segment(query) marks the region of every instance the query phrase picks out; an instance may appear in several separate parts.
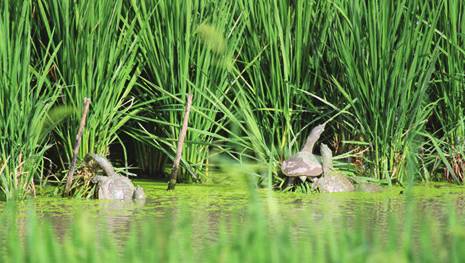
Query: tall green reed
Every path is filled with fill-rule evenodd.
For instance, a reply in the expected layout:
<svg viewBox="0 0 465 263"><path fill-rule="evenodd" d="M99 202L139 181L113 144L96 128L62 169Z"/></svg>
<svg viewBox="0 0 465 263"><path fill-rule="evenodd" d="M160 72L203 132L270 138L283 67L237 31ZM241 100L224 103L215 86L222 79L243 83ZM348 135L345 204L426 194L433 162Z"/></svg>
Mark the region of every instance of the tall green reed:
<svg viewBox="0 0 465 263"><path fill-rule="evenodd" d="M193 93L193 101L185 147L182 158L183 173L179 178L184 181L203 180L207 172L207 163L209 152L215 148L214 139L221 136L220 132L224 119L211 102L200 94L208 90L212 96L222 101L230 88L231 75L230 71L233 66L233 54L238 48L238 39L241 33L241 14L236 16L237 4L227 1L176 1L132 1L132 6L138 23L141 54L144 62L144 70L139 95L146 101L151 101L150 108L142 114L146 122L141 125L143 131L137 138L151 144L158 150L163 152L168 158L173 159L176 151L176 141L182 118L182 113L187 93Z"/></svg>
<svg viewBox="0 0 465 263"><path fill-rule="evenodd" d="M463 1L449 0L445 0L437 28L437 41L440 43L441 51L438 62L438 67L435 73L436 82L434 92L431 97L439 100L437 107L435 107L435 118L433 124L433 130L437 138L440 139L436 148L440 155L444 155L443 161L447 162L444 171L437 171L449 180L457 182L463 182L465 175L465 64L465 5Z"/></svg>
<svg viewBox="0 0 465 263"><path fill-rule="evenodd" d="M38 129L55 100L75 114L54 132L57 152L63 169L70 160L83 98L90 97L93 102L82 144L80 158L89 152L108 154L110 144L119 143L125 150L120 134L124 132L143 146L133 153L144 167L153 163L152 172L164 171L165 159L173 158L186 93L194 93L194 102L182 164L184 169L182 180L187 181L207 179L209 158L216 153L224 153L238 160L252 160L269 165L269 171L263 179L282 186L279 170L280 162L300 148L310 127L323 122L350 106L349 113L330 125L322 140L332 139L336 147L344 139L370 147L366 157L370 176L380 179L405 181L407 158L432 160L424 169L435 169L436 153L440 155L450 179L463 181L464 96L463 51L464 6L458 0L410 1L298 1L190 1L109 1L38 0L2 2L2 39L8 39L2 46L2 95L4 99L2 134L9 134L2 145L3 189L16 189L15 177L31 182L29 176L39 175L44 147L47 140ZM434 140L433 151L420 152L421 147L429 140ZM11 176L28 166L27 176ZM25 166L19 165L19 155L31 162ZM14 15L18 23L8 22ZM435 119L430 117L434 105ZM27 86L34 91L27 95ZM434 85L430 85L433 71Z"/></svg>
<svg viewBox="0 0 465 263"><path fill-rule="evenodd" d="M41 38L52 42L52 47L60 46L55 62L54 72L50 76L50 80L64 87L59 102L75 109L76 114L61 126L56 132L57 150L63 162L61 167L66 167L72 156L73 147L85 96L89 97L92 101L86 127L83 134L79 157L83 158L89 152L97 153L105 155L109 153L109 146L113 143L121 143L120 138L121 128L130 120L136 117L140 105L131 94L139 74L136 57L137 53L137 37L134 31L134 24L128 20L129 10L124 8L124 1L120 0L89 1L53 0L39 0L35 5L38 14L35 22Z"/></svg>
<svg viewBox="0 0 465 263"><path fill-rule="evenodd" d="M425 125L431 113L432 106L429 101L430 83L438 51L433 42L437 20L439 16L440 6L433 10L424 1L339 1L333 2L338 12L331 43L341 63L340 68L343 75L333 79L339 91L351 106L351 111L355 116L351 123L357 128L352 133L359 135L361 139L369 144L369 151L366 157L369 164L371 176L391 182L395 180L404 181L407 155L419 156L419 146L424 139L418 134L425 131Z"/></svg>
<svg viewBox="0 0 465 263"><path fill-rule="evenodd" d="M234 74L234 87L226 100L221 101L215 100L214 104L228 119L227 141L232 147L233 156L242 160L253 160L270 165L270 178L264 178L269 184L282 182L279 176L279 163L302 146L308 126L322 123L329 112L326 104L320 103L324 97L322 88L325 82L322 61L327 46L328 32L333 17L329 2L321 1L238 1L245 28L241 41L241 49L239 53ZM205 95L214 98L211 94Z"/></svg>
<svg viewBox="0 0 465 263"><path fill-rule="evenodd" d="M48 83L46 77L56 54L52 46L44 46L44 55L36 63L33 58L34 54L31 39L31 1L25 0L15 1L5 0L0 3L0 99L1 103L0 116L0 198L8 200L25 198L34 191L34 179L40 180L42 175L42 168L44 153L47 148L47 137L44 133L49 111L58 97L60 89Z"/></svg>

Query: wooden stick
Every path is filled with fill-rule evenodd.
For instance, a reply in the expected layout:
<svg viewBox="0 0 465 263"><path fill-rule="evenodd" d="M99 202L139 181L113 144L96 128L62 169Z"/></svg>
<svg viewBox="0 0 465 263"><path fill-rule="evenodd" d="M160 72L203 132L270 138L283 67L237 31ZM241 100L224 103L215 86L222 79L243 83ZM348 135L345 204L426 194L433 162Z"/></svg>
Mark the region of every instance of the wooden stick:
<svg viewBox="0 0 465 263"><path fill-rule="evenodd" d="M21 150L18 156L18 166L15 178L15 187L19 187L19 183L18 183L19 178L22 174L22 168L23 164L22 157L22 152Z"/></svg>
<svg viewBox="0 0 465 263"><path fill-rule="evenodd" d="M192 94L189 94L187 98L187 103L185 107L182 127L180 132L179 135L176 154L175 161L174 159L171 176L169 181L167 190L169 191L175 189L176 182L177 180L177 176L182 155L182 150L188 126L188 120L191 106L192 102Z"/></svg>
<svg viewBox="0 0 465 263"><path fill-rule="evenodd" d="M31 185L30 185L33 196L36 197L36 190L33 178L31 180Z"/></svg>
<svg viewBox="0 0 465 263"><path fill-rule="evenodd" d="M91 102L89 98L85 98L84 101L84 107L78 132L76 136L76 139L73 151L73 155L69 170L67 174L67 181L65 189L65 196L69 196L70 191L72 186L74 173L76 168L77 156L78 155L82 137L83 131L85 126L88 113L90 104Z"/></svg>

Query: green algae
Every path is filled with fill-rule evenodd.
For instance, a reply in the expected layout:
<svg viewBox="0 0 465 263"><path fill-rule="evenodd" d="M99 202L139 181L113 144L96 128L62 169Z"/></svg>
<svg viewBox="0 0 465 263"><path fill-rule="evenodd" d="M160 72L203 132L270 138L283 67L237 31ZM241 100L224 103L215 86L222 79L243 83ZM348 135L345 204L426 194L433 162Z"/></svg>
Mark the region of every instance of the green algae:
<svg viewBox="0 0 465 263"><path fill-rule="evenodd" d="M154 209L158 209L174 207L180 205L186 206L186 209L200 207L207 210L227 210L242 209L246 207L251 197L251 193L247 187L238 187L227 185L201 184L178 184L175 191L166 191L166 183L147 180L135 180L135 184L144 188L147 199L146 205ZM339 201L349 200L354 202L354 209L356 209L356 204L366 202L375 201L398 200L404 199L407 194L419 200L431 199L432 198L438 201L456 198L465 194L465 187L446 183L431 183L429 184L417 185L408 190L400 186L384 187L382 192L372 193L357 192L345 193L314 193L310 194L295 192L284 192L274 191L270 193L267 189L257 189L256 193L261 199L272 197L279 205L296 204L310 202L321 202L328 199ZM48 212L71 213L78 212L84 209L97 212L102 205L115 203L111 201L99 200L75 199L56 197L39 197L34 200L22 201L17 203L19 207L34 206L41 211ZM0 202L0 210L5 206L5 202Z"/></svg>
<svg viewBox="0 0 465 263"><path fill-rule="evenodd" d="M116 238L123 238L128 232L131 225L161 219L176 222L180 214L189 214L196 229L206 227L210 230L208 238L212 239L218 231L220 222L234 215L241 217L250 208L250 204L258 202L265 215L276 224L288 224L294 234L302 233L309 221L318 224L324 220L334 222L337 230L339 222L355 222L362 216L368 223L367 228L380 227L375 231L385 231L391 220L398 220L400 223L407 212L406 204L408 199L414 200L415 222L420 222L425 214L429 214L434 218L446 218L451 208L459 215L465 214L465 187L440 183L417 185L408 190L398 186L384 188L382 192L374 193L355 192L351 193L336 193L308 194L293 192L268 191L267 189L257 189L251 192L246 186L203 184L178 184L175 191L166 191L166 183L146 180L135 180L135 184L144 188L147 198L145 202L131 202L73 199L54 197L39 197L35 199L16 203L18 218L26 218L31 209L41 218L48 220L58 233L65 233L73 223L75 215L87 213L89 222L109 229L116 234ZM0 210L5 210L6 203L0 203Z"/></svg>
<svg viewBox="0 0 465 263"><path fill-rule="evenodd" d="M254 227L262 226L270 233L277 233L279 229L286 229L287 236L282 240L292 240L304 247L300 240L325 240L326 236L341 237L350 232L362 236L363 232L378 236L383 243L387 234L394 235L392 229L404 230L404 223L415 233L421 233L421 229L425 224L425 218L430 218L437 222L437 231L431 233L447 233L449 229L447 223L452 214L457 214L457 226L465 225L465 209L464 188L460 186L441 184L431 184L415 186L408 191L400 186L387 187L380 193L340 193L306 194L302 193L270 191L266 189L251 189L243 185L183 184L178 184L175 191L166 191L166 183L146 180L135 180L135 184L143 187L147 198L145 202L72 199L55 197L42 197L16 203L0 203L0 210L7 216L10 204L17 207L12 214L16 217L3 228L8 230L13 224L18 230L20 236L25 236L29 223L34 218L41 224L50 225L58 240L65 240L70 236L75 236L77 231L88 228L95 229L97 237L108 234L119 247L123 247L130 239L134 239L133 231L147 225L154 226L151 233L159 239L171 240L173 235L178 235L176 242L192 242L190 248L194 250L196 255L220 242L224 238ZM190 230L181 234L174 234L180 229ZM271 234L267 240L276 238ZM0 242L5 241L4 237L0 236Z"/></svg>

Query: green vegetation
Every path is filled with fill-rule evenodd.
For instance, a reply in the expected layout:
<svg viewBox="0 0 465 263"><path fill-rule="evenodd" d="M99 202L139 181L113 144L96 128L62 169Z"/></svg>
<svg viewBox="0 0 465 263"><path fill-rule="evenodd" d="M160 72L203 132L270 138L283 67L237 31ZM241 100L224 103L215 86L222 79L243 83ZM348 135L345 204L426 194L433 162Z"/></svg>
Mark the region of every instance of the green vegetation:
<svg viewBox="0 0 465 263"><path fill-rule="evenodd" d="M341 15L337 19L337 31L330 37L334 38L335 49L343 67L341 80L335 79L336 86L348 103L352 104L351 111L355 114L351 124L359 130L359 135L363 141L369 143L370 150L367 155L373 178L404 181L406 162L410 157L416 158L419 152L418 148L423 140L419 136L424 131L427 120L431 113L432 106L428 98L428 91L438 51L433 41L438 13L430 13L429 6L420 1L413 1L361 1L354 4L343 0L339 6Z"/></svg>
<svg viewBox="0 0 465 263"><path fill-rule="evenodd" d="M0 97L1 104L0 111L0 190L0 199L24 198L29 194L34 192L33 177L39 178L43 169L44 156L46 149L45 144L48 140L44 127L48 121L48 113L53 106L59 95L60 89L47 81L47 74L52 65L52 61L56 54L56 49L47 44L44 48L44 56L38 61L34 60L32 55L34 48L31 37L30 4L26 1L12 1L6 0L0 3Z"/></svg>
<svg viewBox="0 0 465 263"><path fill-rule="evenodd" d="M92 107L83 136L80 155L81 159L90 151L107 155L111 144L119 141L120 129L130 120L136 117L139 108L131 93L136 83L139 73L136 60L137 50L136 36L134 32L134 21L130 25L122 0L116 1L49 1L41 0L34 3L33 8L38 11L35 22L39 30L39 38L47 41L57 52L53 69L49 75L50 80L57 85L63 87L59 103L76 109L76 114L56 130L55 137L60 157L64 159L63 168L68 164L71 157L85 97L91 98ZM43 48L39 45L38 52L42 52Z"/></svg>
<svg viewBox="0 0 465 263"><path fill-rule="evenodd" d="M448 169L445 172L446 178L459 182L463 182L465 175L465 167L464 163L465 149L465 112L464 108L465 102L465 36L464 32L465 24L465 3L462 1L449 0L444 2L444 6L440 15L444 18L439 20L437 40L440 43L441 51L436 71L436 81L433 99L438 101L439 106L435 108L435 116L437 123L431 129L435 136L439 141L437 147L446 160Z"/></svg>
<svg viewBox="0 0 465 263"><path fill-rule="evenodd" d="M128 231L104 217L96 220L94 216L78 211L79 215L72 216L65 232L62 225L52 228L56 223L39 221L41 215L28 208L26 217L19 215L14 207L21 204L9 203L0 218L0 223L4 226L0 230L1 260L5 262L204 262L378 262L459 262L464 256L465 240L463 222L463 218L454 212L460 207L450 207L448 216L440 220L425 210L415 211L416 205L412 200L408 201L395 208L404 213L400 218L396 216L387 218L375 217L379 221L373 224L372 218L355 209L355 219L341 220L329 204L321 204L320 209L325 212L325 218L317 217L308 210L299 212L306 220L300 219L298 225L290 216L283 217L275 211L286 208L264 193L261 198L252 192L248 204L241 205L243 209L248 206L245 213L232 212L226 219L217 215L214 219L204 209L200 218L194 213L199 209L186 209L181 204L174 212L175 216L153 219L138 222L130 215L126 215L132 222ZM165 186L160 186L159 193L166 193ZM190 193L184 200L197 195ZM102 214L102 207L94 213ZM214 220L219 221L218 225L210 223ZM303 198L312 196L300 194Z"/></svg>
<svg viewBox="0 0 465 263"><path fill-rule="evenodd" d="M284 189L285 181L280 171L280 163L301 147L311 127L329 120L323 141L331 146L340 160L349 157L351 161L338 166L357 175L388 184L415 181L452 181L461 184L464 177L465 99L465 8L462 0L362 1L271 0L205 1L181 0L136 1L5 0L0 5L0 97L2 102L0 125L0 182L2 199L23 199L34 194L36 188L52 182L61 189L70 162L84 97L90 97L92 104L79 155L80 162L88 152L111 156L123 163L140 167L139 172L152 176L165 176L173 158L186 94L193 93L194 100L182 163L181 182L209 182L216 167L212 157L225 156L239 162L254 162L265 166L257 175L259 184ZM89 197L93 190L78 180L73 192L76 197Z"/></svg>
<svg viewBox="0 0 465 263"><path fill-rule="evenodd" d="M282 262L461 262L465 256L464 200L465 162L465 2L461 0L200 0L0 0L0 201L0 226L0 262L7 262ZM346 171L357 182L373 182L389 186L379 193L354 193L307 195L312 186L299 182L289 188L280 168L282 162L300 149L313 126L327 123L320 142L328 144L335 154L335 168ZM128 202L110 202L87 200L95 196L95 184L90 182L98 170L84 161L88 153L108 156L121 174L142 174L151 179L135 181L144 187L147 199ZM183 183L173 192L167 192L165 182L174 158L187 94L194 97L178 178ZM90 98L91 104L78 155L77 167L71 191L72 198L62 198L82 113L84 98Z"/></svg>
<svg viewBox="0 0 465 263"><path fill-rule="evenodd" d="M130 132L134 137L154 147L146 151L158 150L170 159L174 159L179 128L182 118L183 105L188 92L194 93L193 108L189 121L189 131L186 138L187 144L183 153L183 161L184 172L179 179L187 181L204 181L209 153L217 148L215 140L226 140L220 131L227 128L227 118L215 107L215 103L222 103L230 92L232 75L228 71L233 52L239 49L238 41L240 26L233 16L238 7L230 1L143 1L132 1L132 6L139 29L138 35L144 69L140 82L141 86L138 94L141 101L151 101L143 115L146 122ZM210 27L207 22L216 25ZM225 34L230 35L226 41ZM141 152L142 157L147 153Z"/></svg>

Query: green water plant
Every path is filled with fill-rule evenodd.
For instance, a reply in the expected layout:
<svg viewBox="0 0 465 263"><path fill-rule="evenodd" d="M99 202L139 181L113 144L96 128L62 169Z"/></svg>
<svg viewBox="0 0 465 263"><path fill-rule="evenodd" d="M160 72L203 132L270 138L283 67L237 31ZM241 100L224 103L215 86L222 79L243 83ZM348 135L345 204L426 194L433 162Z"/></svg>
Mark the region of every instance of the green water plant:
<svg viewBox="0 0 465 263"><path fill-rule="evenodd" d="M266 180L282 185L279 170L280 162L299 150L312 126L323 123L331 112L317 97L323 98L325 79L323 68L323 59L327 47L328 35L334 14L328 1L238 1L244 14L245 29L243 36L243 48L239 54L239 70L237 74L238 84L230 103L234 106L229 117L236 116L238 121L231 126L240 127L237 132L242 139L239 149L246 145L245 150L238 150L242 157L270 165L272 178Z"/></svg>
<svg viewBox="0 0 465 263"><path fill-rule="evenodd" d="M139 74L136 58L137 52L137 42L133 24L128 19L128 10L124 8L124 1L99 1L39 0L34 3L34 7L37 13L34 20L41 41L46 40L50 41L52 47L60 47L56 57L53 72L49 79L63 87L59 102L74 108L76 113L59 127L55 133L59 156L54 161L62 161L61 168L65 170L71 159L75 139L83 106L82 102L87 96L92 102L86 126L83 135L79 155L80 160L89 152L109 155L109 146L114 143L120 143L121 128L130 120L136 117L139 108L136 100L131 94Z"/></svg>
<svg viewBox="0 0 465 263"><path fill-rule="evenodd" d="M449 0L444 0L443 6L437 28L436 35L437 40L440 44L441 50L435 75L434 93L432 93L433 99L438 99L438 104L435 108L435 121L432 126L432 131L439 140L438 145L435 149L439 154L444 156L443 160L437 158L436 161L444 161L448 164L436 166L443 170L435 170L440 174L448 180L463 183L465 176L465 112L464 108L465 102L465 14L465 5L463 1Z"/></svg>
<svg viewBox="0 0 465 263"><path fill-rule="evenodd" d="M416 219L414 211L415 203L414 199L406 198L402 222L390 217L386 231L379 231L379 226L370 222L360 213L353 220L336 222L328 218L308 216L303 225L297 229L277 213L277 206L271 197L260 198L252 194L246 210L239 214L233 214L212 229L195 225L191 213L177 211L174 217L132 223L131 231L125 232L126 236L117 238L111 233L108 222L89 221L90 215L81 212L74 217L68 231L59 233L53 229L48 221L43 221L30 207L25 218L18 215L13 203L4 209L0 219L1 246L0 255L1 260L7 262L174 262L300 262L306 261L323 262L459 262L465 255L465 242L463 220L454 211L452 206L446 219L440 221L424 214ZM117 233L122 234L120 226Z"/></svg>
<svg viewBox="0 0 465 263"><path fill-rule="evenodd" d="M31 2L26 0L22 1L15 1L5 0L0 3L0 52L0 99L1 103L0 114L0 199L22 199L35 192L35 182L41 179L44 154L48 146L46 133L54 124L50 124L49 113L59 95L61 89L47 82L47 76L59 45L55 47L48 45L44 48L44 55L38 61L34 60L34 50L31 39Z"/></svg>
<svg viewBox="0 0 465 263"><path fill-rule="evenodd" d="M224 97L219 97L209 90L198 92L204 98L210 101L214 109L220 112L226 121L220 124L222 137L217 137L216 142L222 146L221 150L239 161L252 161L268 165L270 172L260 180L266 185L283 185L284 181L280 175L280 162L299 149L305 140L309 126L322 123L325 117L329 117L334 109L329 107L324 98L323 89L319 89L320 85L325 82L321 63L325 53L327 36L332 17L329 3L312 1L296 1L292 3L288 1L259 1L255 3L248 1L238 1L241 19L244 26L240 47L232 73L233 77L229 91Z"/></svg>
<svg viewBox="0 0 465 263"><path fill-rule="evenodd" d="M235 17L239 5L229 1L176 1L133 1L132 6L138 26L139 44L144 63L144 71L140 80L141 88L137 94L145 101L150 101L150 107L142 114L145 122L138 125L139 134L136 138L151 145L170 159L174 159L178 134L180 128L186 93L193 94L192 110L181 164L183 172L179 176L180 181L204 181L207 171L209 152L215 148L214 138L222 137L220 132L224 125L224 118L211 101L201 95L207 92L221 102L230 91L232 56L239 48L238 44L241 33L242 16Z"/></svg>
<svg viewBox="0 0 465 263"><path fill-rule="evenodd" d="M331 44L338 57L343 75L333 77L333 81L345 100L352 106L350 110L355 118L352 119L354 137L358 136L369 145L366 161L374 178L387 180L390 184L393 180L403 181L407 173L405 168L407 155L420 156L418 144L423 140L419 133L424 132L432 110L429 96L431 80L439 50L434 43L435 29L441 10L440 5L431 10L429 5L423 1L382 1L337 1L333 3L338 13L335 25L335 30L331 37Z"/></svg>
<svg viewBox="0 0 465 263"><path fill-rule="evenodd" d="M235 1L151 0L81 0L5 0L0 3L0 97L2 104L0 111L0 183L3 199L22 198L33 192L33 182L42 182L44 158L52 160L59 183L70 161L84 97L91 98L92 104L79 155L80 159L90 152L109 156L111 146L121 149L121 159L130 160L152 174L168 173L169 162L174 159L186 94L192 93L194 98L185 147L181 161L182 170L180 181L206 182L216 164L210 162L215 155L226 156L243 163L254 162L267 166L267 171L259 174L259 184L284 189L285 184L280 167L283 161L301 148L311 127L331 119L321 140L332 147L338 158L346 158L344 168L356 163L357 173L374 180L404 183L413 178L425 181L439 179L464 182L464 66L464 4L457 0L348 1L344 0L239 0ZM75 196L88 197L92 192L84 186ZM414 173L407 173L407 162L419 166Z"/></svg>

